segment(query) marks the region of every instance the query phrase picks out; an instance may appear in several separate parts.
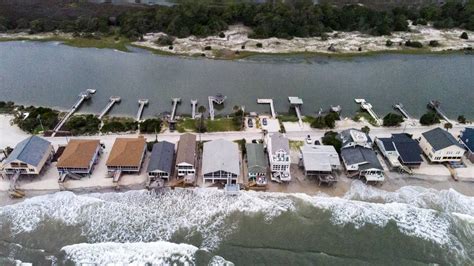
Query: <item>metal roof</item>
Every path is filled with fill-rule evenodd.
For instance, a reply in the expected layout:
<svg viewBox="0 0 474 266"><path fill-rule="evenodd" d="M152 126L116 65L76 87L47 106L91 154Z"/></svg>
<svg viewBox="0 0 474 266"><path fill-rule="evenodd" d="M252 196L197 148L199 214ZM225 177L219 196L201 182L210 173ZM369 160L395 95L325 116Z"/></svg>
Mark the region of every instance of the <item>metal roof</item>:
<svg viewBox="0 0 474 266"><path fill-rule="evenodd" d="M449 132L438 127L429 131L422 133L423 137L428 141L433 148L433 149L437 151L449 147L453 145L463 148L461 144L458 142L456 140Z"/></svg>
<svg viewBox="0 0 474 266"><path fill-rule="evenodd" d="M249 170L250 171L255 168L261 170L257 172L266 171L268 164L267 158L265 157L263 144L259 143L247 143L246 145L247 161L247 166Z"/></svg>
<svg viewBox="0 0 474 266"><path fill-rule="evenodd" d="M344 160L346 164L351 165L356 164L360 165L358 169L369 169L373 168L383 170L383 168L380 162L377 157L376 153L371 149L366 148L359 146L354 146L356 147L345 148L341 150L341 155Z"/></svg>
<svg viewBox="0 0 474 266"><path fill-rule="evenodd" d="M204 174L219 171L224 171L238 175L240 175L240 168L239 151L238 146L236 143L221 139L219 139L203 143L202 174Z"/></svg>
<svg viewBox="0 0 474 266"><path fill-rule="evenodd" d="M395 147L392 141L392 138L379 138L379 139L382 143L386 151L396 151Z"/></svg>
<svg viewBox="0 0 474 266"><path fill-rule="evenodd" d="M273 154L275 154L277 151L282 150L289 154L290 151L289 146L289 141L283 134L279 133L275 133L270 136L270 140L271 152Z"/></svg>
<svg viewBox="0 0 474 266"><path fill-rule="evenodd" d="M472 152L474 152L474 128L467 128L462 131L460 139L464 144L467 149Z"/></svg>
<svg viewBox="0 0 474 266"><path fill-rule="evenodd" d="M194 165L195 161L196 147L196 135L195 135L187 133L182 135L181 134L178 144L177 153L176 164L185 163L192 165Z"/></svg>
<svg viewBox="0 0 474 266"><path fill-rule="evenodd" d="M404 163L420 163L423 161L421 155L422 151L417 140L412 139L410 135L403 133L398 134L392 134L393 143L396 149L399 154L401 162Z"/></svg>
<svg viewBox="0 0 474 266"><path fill-rule="evenodd" d="M16 160L20 161L33 166L38 166L44 156L49 150L51 143L46 140L36 136L31 136L17 144L14 149L4 162L5 164L10 163Z"/></svg>
<svg viewBox="0 0 474 266"><path fill-rule="evenodd" d="M165 173L171 174L172 170L174 166L173 165L175 146L174 144L166 141L162 141L154 144L153 146L147 170L147 172L160 171L167 172Z"/></svg>
<svg viewBox="0 0 474 266"><path fill-rule="evenodd" d="M333 145L308 145L306 144L300 148L302 156L304 167L306 171L323 171L328 172L332 171L332 166L340 166L340 161L339 156Z"/></svg>

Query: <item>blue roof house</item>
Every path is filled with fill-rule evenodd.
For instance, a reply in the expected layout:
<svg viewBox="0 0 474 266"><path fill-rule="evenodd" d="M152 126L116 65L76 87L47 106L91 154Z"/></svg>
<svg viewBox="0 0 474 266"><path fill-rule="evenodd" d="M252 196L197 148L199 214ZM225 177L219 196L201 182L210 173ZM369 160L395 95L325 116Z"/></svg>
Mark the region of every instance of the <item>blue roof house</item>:
<svg viewBox="0 0 474 266"><path fill-rule="evenodd" d="M162 141L153 145L153 146L148 166L147 170L149 177L153 179L156 178L160 178L169 179L172 173L174 166L174 162L175 146L173 143Z"/></svg>
<svg viewBox="0 0 474 266"><path fill-rule="evenodd" d="M460 142L464 145L467 150L466 156L470 161L474 163L474 128L472 127L468 127L470 128L467 128L462 131L461 132L460 138Z"/></svg>
<svg viewBox="0 0 474 266"><path fill-rule="evenodd" d="M12 175L18 172L21 174L30 175L39 175L47 162L49 163L54 153L54 149L50 142L42 138L33 135L17 144L16 146L9 156L5 160L2 165L3 172L8 175Z"/></svg>

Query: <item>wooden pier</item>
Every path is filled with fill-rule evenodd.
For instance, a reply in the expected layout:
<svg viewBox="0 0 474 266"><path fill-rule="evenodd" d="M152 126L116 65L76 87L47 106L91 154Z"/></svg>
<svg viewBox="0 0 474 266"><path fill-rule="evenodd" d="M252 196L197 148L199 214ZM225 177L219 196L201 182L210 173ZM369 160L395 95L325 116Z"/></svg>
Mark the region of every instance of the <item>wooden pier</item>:
<svg viewBox="0 0 474 266"><path fill-rule="evenodd" d="M448 122L450 121L446 114L444 112L440 107L441 103L440 102L435 100L431 100L428 104L428 107L432 109L443 119Z"/></svg>
<svg viewBox="0 0 474 266"><path fill-rule="evenodd" d="M402 103L398 103L398 104L393 105L394 109L398 110L406 119L411 119L410 115L408 113L405 109Z"/></svg>
<svg viewBox="0 0 474 266"><path fill-rule="evenodd" d="M102 119L111 109L114 105L115 103L119 103L121 100L121 98L117 96L112 96L111 98L110 96L109 102L106 106L101 112L98 118L100 119L98 120L102 120Z"/></svg>
<svg viewBox="0 0 474 266"><path fill-rule="evenodd" d="M214 104L215 103L220 105L223 104L227 97L221 94L217 94L216 96L210 96L208 97L209 107L210 119L213 120L214 120L215 117Z"/></svg>
<svg viewBox="0 0 474 266"><path fill-rule="evenodd" d="M53 138L56 134L62 127L73 114L77 111L84 101L85 101L91 98L92 94L93 94L97 91L93 89L89 89L79 94L79 98L66 115L60 121L53 130L52 136Z"/></svg>
<svg viewBox="0 0 474 266"><path fill-rule="evenodd" d="M355 102L361 105L361 108L369 113L375 121L377 125L382 125L381 120L377 114L373 111L373 106L364 99L355 99Z"/></svg>
<svg viewBox="0 0 474 266"><path fill-rule="evenodd" d="M176 112L177 106L181 101L181 98L172 98L172 109L170 119L170 121L174 121L175 119Z"/></svg>
<svg viewBox="0 0 474 266"><path fill-rule="evenodd" d="M196 117L196 110L198 101L196 100L191 100L192 110L192 119L195 119Z"/></svg>
<svg viewBox="0 0 474 266"><path fill-rule="evenodd" d="M301 111L300 109L303 104L303 100L301 98L292 96L290 97L288 97L288 99L290 103L291 106L295 108L296 114L298 118L298 121L301 127L303 126L302 115L301 116Z"/></svg>
<svg viewBox="0 0 474 266"><path fill-rule="evenodd" d="M273 119L277 118L276 117L276 113L274 108L273 99L257 99L257 103L260 104L269 104L270 106L271 114Z"/></svg>
<svg viewBox="0 0 474 266"><path fill-rule="evenodd" d="M141 116L142 118L143 111L146 105L148 105L148 99L139 99L138 101L139 107L136 117L136 121L139 122L141 121Z"/></svg>

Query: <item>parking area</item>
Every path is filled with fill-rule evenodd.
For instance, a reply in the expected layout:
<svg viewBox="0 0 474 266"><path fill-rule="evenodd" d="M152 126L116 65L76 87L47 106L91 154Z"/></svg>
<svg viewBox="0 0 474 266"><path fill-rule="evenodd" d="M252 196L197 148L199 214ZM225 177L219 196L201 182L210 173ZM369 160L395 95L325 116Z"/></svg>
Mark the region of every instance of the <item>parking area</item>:
<svg viewBox="0 0 474 266"><path fill-rule="evenodd" d="M278 132L280 129L280 124L278 119L274 119L269 116L261 116L259 117L262 130L266 130L268 132Z"/></svg>

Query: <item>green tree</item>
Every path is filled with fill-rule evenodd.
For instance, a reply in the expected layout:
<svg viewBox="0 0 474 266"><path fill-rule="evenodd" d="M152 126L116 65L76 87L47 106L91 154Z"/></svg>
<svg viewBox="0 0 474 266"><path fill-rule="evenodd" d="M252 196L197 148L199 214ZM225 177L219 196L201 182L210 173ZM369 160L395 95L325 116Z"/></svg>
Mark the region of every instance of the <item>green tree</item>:
<svg viewBox="0 0 474 266"><path fill-rule="evenodd" d="M400 126L400 125L404 120L402 116L394 113L388 113L383 119L383 126L391 127L396 126Z"/></svg>
<svg viewBox="0 0 474 266"><path fill-rule="evenodd" d="M338 139L338 135L337 133L332 131L329 131L325 133L322 139L322 143L325 145L329 145L334 146L337 152L340 153L342 147L342 143L341 140Z"/></svg>
<svg viewBox="0 0 474 266"><path fill-rule="evenodd" d="M448 131L450 131L448 130L453 128L453 125L450 123L448 122L444 124L444 128Z"/></svg>
<svg viewBox="0 0 474 266"><path fill-rule="evenodd" d="M421 116L420 120L420 124L423 125L431 125L435 124L440 123L440 119L438 115L434 112L431 111Z"/></svg>
<svg viewBox="0 0 474 266"><path fill-rule="evenodd" d="M458 122L462 124L466 124L467 122L467 120L464 115L459 115L457 119Z"/></svg>
<svg viewBox="0 0 474 266"><path fill-rule="evenodd" d="M369 134L370 130L370 127L366 126L365 126L361 128L361 131L367 134Z"/></svg>
<svg viewBox="0 0 474 266"><path fill-rule="evenodd" d="M151 118L153 119L146 119L145 121L141 122L139 128L140 128L140 132L145 133L159 133L161 130L162 123L161 119L155 118Z"/></svg>

